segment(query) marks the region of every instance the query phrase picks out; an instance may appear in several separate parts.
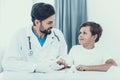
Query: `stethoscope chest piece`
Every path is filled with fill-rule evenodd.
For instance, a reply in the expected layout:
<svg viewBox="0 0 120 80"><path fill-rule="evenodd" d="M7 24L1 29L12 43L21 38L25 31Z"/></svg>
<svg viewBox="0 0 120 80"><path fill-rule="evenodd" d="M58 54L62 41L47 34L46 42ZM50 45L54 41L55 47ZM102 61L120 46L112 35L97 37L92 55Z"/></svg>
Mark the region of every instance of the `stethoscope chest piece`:
<svg viewBox="0 0 120 80"><path fill-rule="evenodd" d="M32 56L33 55L33 51L31 49L29 52L29 56Z"/></svg>

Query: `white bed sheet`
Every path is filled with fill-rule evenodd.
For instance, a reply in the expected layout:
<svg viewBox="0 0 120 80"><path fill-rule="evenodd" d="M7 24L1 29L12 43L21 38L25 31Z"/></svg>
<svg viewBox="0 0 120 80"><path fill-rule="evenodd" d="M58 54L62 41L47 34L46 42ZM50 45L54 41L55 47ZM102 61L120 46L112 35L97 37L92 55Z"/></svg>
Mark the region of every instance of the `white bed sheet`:
<svg viewBox="0 0 120 80"><path fill-rule="evenodd" d="M116 68L112 68L112 70L109 71L107 72L84 71L84 72L75 72L73 73L73 72L57 71L57 72L51 72L51 73L2 72L2 73L0 73L0 80L120 80L120 71L116 71ZM113 69L115 69L114 71ZM113 71L112 70L113 70Z"/></svg>

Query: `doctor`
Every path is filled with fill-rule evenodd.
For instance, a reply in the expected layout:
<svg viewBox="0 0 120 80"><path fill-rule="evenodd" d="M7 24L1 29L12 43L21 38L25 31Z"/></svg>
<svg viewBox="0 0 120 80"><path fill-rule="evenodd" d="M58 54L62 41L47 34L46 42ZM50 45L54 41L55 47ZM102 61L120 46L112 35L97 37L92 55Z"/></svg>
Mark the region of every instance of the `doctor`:
<svg viewBox="0 0 120 80"><path fill-rule="evenodd" d="M65 66L61 66L57 64L57 61L67 55L67 46L63 35L62 32L57 29L53 28L54 26L55 12L53 6L49 5L51 4L41 3L37 3L33 5L31 12L31 16L33 24L33 26L31 26L25 29L22 29L17 33L10 46L6 53L5 57L3 61L3 67L5 71L17 71L34 72L48 72L52 70L55 70L63 68Z"/></svg>

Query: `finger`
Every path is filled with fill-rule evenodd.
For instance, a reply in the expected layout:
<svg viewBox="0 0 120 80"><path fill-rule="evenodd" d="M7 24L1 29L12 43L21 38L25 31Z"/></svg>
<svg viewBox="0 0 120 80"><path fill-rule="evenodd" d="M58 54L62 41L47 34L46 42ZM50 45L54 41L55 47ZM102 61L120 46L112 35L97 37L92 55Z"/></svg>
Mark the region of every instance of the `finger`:
<svg viewBox="0 0 120 80"><path fill-rule="evenodd" d="M80 67L78 66L75 68L78 70L80 70Z"/></svg>
<svg viewBox="0 0 120 80"><path fill-rule="evenodd" d="M56 62L59 64L63 63L62 62L62 60L60 59Z"/></svg>

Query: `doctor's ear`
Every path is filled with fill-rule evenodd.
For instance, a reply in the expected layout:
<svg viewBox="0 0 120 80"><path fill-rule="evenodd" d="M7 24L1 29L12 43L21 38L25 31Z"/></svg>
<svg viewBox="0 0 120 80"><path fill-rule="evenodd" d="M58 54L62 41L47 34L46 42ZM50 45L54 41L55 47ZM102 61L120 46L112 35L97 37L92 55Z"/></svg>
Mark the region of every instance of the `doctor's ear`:
<svg viewBox="0 0 120 80"><path fill-rule="evenodd" d="M34 22L36 26L37 25L41 24L40 20L36 19L35 20Z"/></svg>

